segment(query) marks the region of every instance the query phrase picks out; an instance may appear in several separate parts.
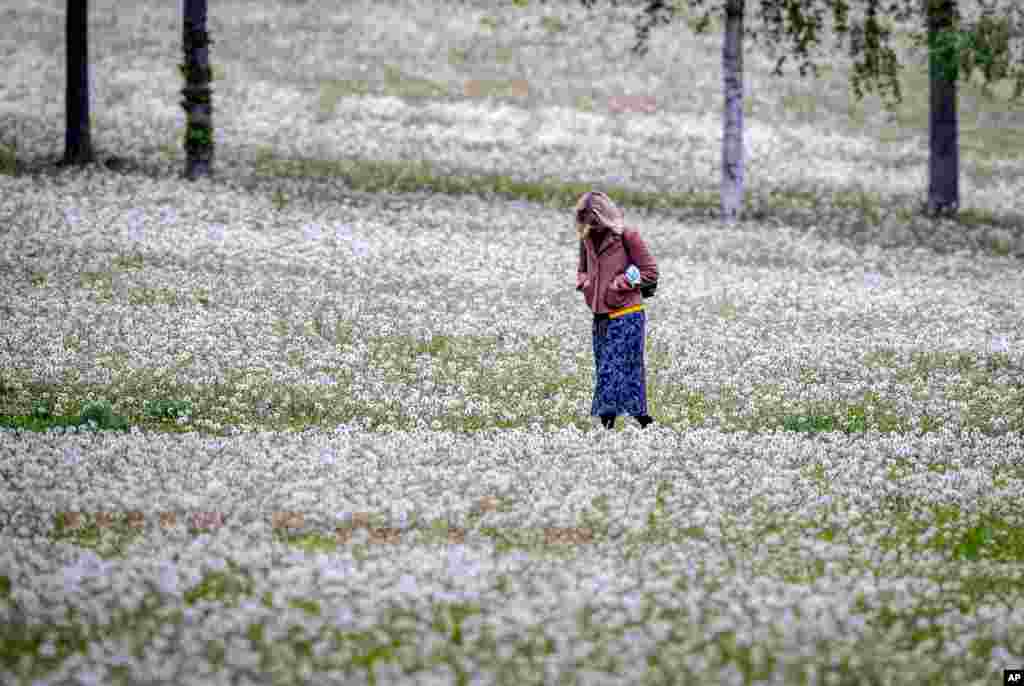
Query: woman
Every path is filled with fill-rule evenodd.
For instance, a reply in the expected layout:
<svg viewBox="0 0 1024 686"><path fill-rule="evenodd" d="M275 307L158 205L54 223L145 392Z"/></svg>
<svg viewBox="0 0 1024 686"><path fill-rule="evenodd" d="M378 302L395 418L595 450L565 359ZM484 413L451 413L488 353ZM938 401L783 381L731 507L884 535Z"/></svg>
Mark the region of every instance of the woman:
<svg viewBox="0 0 1024 686"><path fill-rule="evenodd" d="M643 429L653 421L647 412L644 355L646 319L639 282L631 283L624 273L630 264L637 265L642 283L656 281L658 276L656 263L637 231L624 226L622 212L604 192L592 191L582 195L576 205L576 228L581 247L577 278L577 291L583 291L587 304L594 313L593 344L596 369L596 383L591 415L600 416L604 427L612 429L619 414L634 415Z"/></svg>

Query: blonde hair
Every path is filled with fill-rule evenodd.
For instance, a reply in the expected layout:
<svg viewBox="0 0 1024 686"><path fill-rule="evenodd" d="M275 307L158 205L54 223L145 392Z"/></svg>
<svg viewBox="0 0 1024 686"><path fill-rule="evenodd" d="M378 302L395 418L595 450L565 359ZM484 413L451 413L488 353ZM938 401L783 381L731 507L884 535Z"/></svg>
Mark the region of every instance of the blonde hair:
<svg viewBox="0 0 1024 686"><path fill-rule="evenodd" d="M589 238L592 230L602 228L607 231L608 227L600 227L593 225L582 223L575 221L575 227L576 235L581 242Z"/></svg>
<svg viewBox="0 0 1024 686"><path fill-rule="evenodd" d="M575 227L576 233L579 240L583 241L589 238L591 228L589 225L576 222Z"/></svg>

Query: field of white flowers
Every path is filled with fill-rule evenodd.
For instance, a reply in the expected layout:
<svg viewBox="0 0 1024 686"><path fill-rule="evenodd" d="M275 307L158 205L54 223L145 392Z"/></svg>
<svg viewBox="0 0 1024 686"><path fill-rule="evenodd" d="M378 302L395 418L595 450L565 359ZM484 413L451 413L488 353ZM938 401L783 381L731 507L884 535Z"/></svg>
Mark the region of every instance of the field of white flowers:
<svg viewBox="0 0 1024 686"><path fill-rule="evenodd" d="M100 158L122 157L127 169L45 170L63 151L64 3L31 0L3 15L0 49L10 74L0 89L0 357L0 682L7 684L757 684L992 684L1024 661L1024 374L1022 368L1024 117L1001 83L989 99L975 82L961 86L962 221L934 223L913 214L928 185L926 68L902 46L905 103L891 113L847 95L849 58L834 59L819 80L769 76L776 60L748 49L746 139L750 220L725 229L715 220L721 131L720 30L698 39L682 24L654 32L647 57L630 57L635 9L595 12L580 32L581 7L508 3L368 2L211 2L216 177L183 182L179 6L105 0L89 2L93 140ZM608 191L657 258L662 282L648 306L646 367L652 426L642 432L629 417L608 433L589 414L594 379L590 312L576 291L572 202L591 186Z"/></svg>

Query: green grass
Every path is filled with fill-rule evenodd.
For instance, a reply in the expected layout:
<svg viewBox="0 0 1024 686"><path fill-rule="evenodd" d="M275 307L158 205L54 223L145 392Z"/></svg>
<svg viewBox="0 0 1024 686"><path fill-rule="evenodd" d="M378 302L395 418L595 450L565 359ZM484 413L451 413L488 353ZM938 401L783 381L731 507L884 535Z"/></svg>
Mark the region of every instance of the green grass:
<svg viewBox="0 0 1024 686"><path fill-rule="evenodd" d="M428 192L451 195L476 195L480 197L529 201L560 209L571 205L590 185L549 179L540 182L520 180L506 174L481 172L468 169L458 175L449 174L426 161L395 162L353 158L337 160L286 158L264 150L256 164L256 175L270 178L340 178L352 189L369 192ZM759 222L771 217L793 227L809 229L822 224L821 208L828 206L836 240L844 241L843 226L864 226L874 229L887 226L912 225L918 238L926 237L931 221L914 209L908 209L906 198L887 198L871 191L838 189L823 197L820 192L791 188L758 189L748 186L744 193L745 220ZM685 218L705 218L718 212L720 199L717 191L647 192L612 184L605 184L601 187L621 205L655 211L668 211ZM1014 231L1023 217L1011 212L1000 214L965 206L954 221L964 228L976 229L982 227L1002 228ZM989 245L992 254L1007 253L1006 246ZM929 243L929 248L942 249Z"/></svg>
<svg viewBox="0 0 1024 686"><path fill-rule="evenodd" d="M923 504L911 509L903 502L887 503L884 522L889 529L880 531L879 545L886 550L902 550L915 554L926 551L937 552L952 562L986 560L994 562L1017 563L1024 561L1024 527L1001 512L995 511L977 513L968 518L956 504L948 505ZM923 536L933 528L939 530L927 538ZM902 474L892 474L892 480L898 481Z"/></svg>
<svg viewBox="0 0 1024 686"><path fill-rule="evenodd" d="M395 162L355 158L340 160L285 158L264 147L259 154L254 172L261 177L340 178L352 189L370 192L402 192L423 191L455 195L464 194L535 202L561 209L572 204L590 185L549 179L541 181L522 181L506 174L478 173L468 169L457 176L435 168L427 161ZM927 240L931 221L907 205L907 198L890 198L861 190L835 189L827 194L795 188L760 189L748 186L744 197L745 221L761 222L770 217L794 227L807 229L823 224L822 208L830 208L827 223L833 227L835 240L849 241L859 227L914 226L915 240ZM718 191L692 191L673 193L655 193L607 184L603 187L620 205L675 213L683 217L706 218L719 210ZM955 220L963 229L1003 228L1015 235L1023 218L1011 212L999 214L965 205ZM344 97L356 97L369 93L369 85L334 79L322 86L319 117L322 121L332 116L338 101ZM403 77L397 68L389 67L384 80L395 92L420 97L440 96L442 87ZM974 133L975 147L1005 155L1006 141L991 133ZM984 247L993 255L1008 255L1012 246L995 238ZM511 82L481 82L491 96L507 91ZM800 111L803 107L795 95L785 102L788 110ZM593 101L581 95L577 106L591 110ZM274 198L279 209L288 205L285 197ZM13 156L0 153L0 169ZM177 148L164 146L165 153L177 157ZM928 245L941 251L942 245ZM982 168L981 175L993 173Z"/></svg>
<svg viewBox="0 0 1024 686"><path fill-rule="evenodd" d="M385 424L410 429L416 420L393 406L344 400L354 378L342 369L317 369L338 375L338 387L271 385L262 370L234 369L226 383L207 386L172 384L146 370L129 375L126 354L115 351L97 359L115 372L111 385L85 385L71 378L54 384L34 383L8 369L0 373L1 426L39 432L55 426L121 430L134 426L153 432L197 431L221 436L228 426L297 430L369 417L371 432ZM934 618L949 605L969 614L981 605L1018 603L1024 594L1021 578L1005 570L1024 561L1024 534L1017 521L1000 510L969 514L955 506L923 504L899 497L886 499L861 525L878 548L901 552L898 561L873 571L880 576L901 577L916 554L936 553L949 563L927 572L933 580L953 589L934 604L896 611L886 598L861 598L856 607L878 633L860 643L866 656L921 649L927 657L914 683L945 683L941 646L953 637ZM539 414L548 428L571 426L592 431L591 418L551 408L551 396L589 397L593 371L578 357L576 374L550 375L558 366L558 342L538 337L524 354L498 353L493 338L434 336L429 342L395 336L370 338L372 366L394 361L388 380L416 384L412 362L418 354L432 357L436 385L462 383L469 397L507 407L522 399L531 408L521 417L466 417L459 409L434 417L442 430L465 432L522 426ZM648 349L649 401L658 424L684 432L721 416L724 430L769 431L778 428L811 436L823 432L909 432L910 418L897 416L893 400L878 392L814 406L787 399L766 401L776 384L756 385L754 417L737 417L735 388L695 389L669 374L672 357L655 344ZM563 210L590 186L552 179L529 183L506 174L447 174L428 163L369 160L287 159L265 148L259 154L255 172L266 177L335 177L354 189L372 192L419 190L533 201ZM375 662L398 662L411 669L447 662L467 684L462 665L467 656L495 656L493 641L467 639L464 623L481 608L468 603L436 603L426 621L449 642L424 660L408 656L417 642L416 619L396 608L381 625L367 632L334 631L330 663L370 673ZM912 387L944 373L961 372L963 381L945 386L946 397L966 403L964 427L987 431L992 416L1009 416L1011 431L1024 430L1017 387L996 387L993 375L1012 366L1007 355L976 356L957 351L912 356L904 363L891 348L866 352L862 365L894 367L897 383ZM801 228L821 223L820 206L834 208L827 220L842 240L845 226L878 226L887 218L903 225L922 223L904 200L853 190L747 189L745 203L753 221L774 218ZM120 613L108 628L77 623L0 632L0 659L5 669L16 669L20 658L31 654L38 677L108 634L131 637L141 652L164 623L182 623L182 611L162 609L153 597L136 613ZM828 575L823 561L801 555L794 542L805 535L826 543L849 543L849 532L828 513L816 521L763 517L755 531L740 531L725 522L726 540L741 548L775 533L783 539L778 552L761 565L761 574L802 586ZM342 98L382 93L414 98L460 97L462 92L387 64L379 83L340 78L322 82L318 115L326 122ZM995 177L994 162L1024 150L1012 128L972 126L965 119L961 143L968 172L983 180ZM643 529L625 535L623 554L640 554L651 546L711 540L704 526L671 527L667 484L661 484ZM735 664L748 683L767 675L783 656L771 645L743 646L732 631L706 636L705 646L721 664ZM718 192L648 193L629 188L605 186L620 205L702 217L718 209ZM102 529L93 518L72 532L58 514L52 536L111 557L126 555L139 534L122 520ZM209 573L185 594L188 606L202 601L232 606L256 593L250 574L231 563L225 571ZM831 94L822 101L794 87L781 97L782 114L795 121L841 115L866 127L865 106ZM904 73L907 102L895 110L892 126L874 128L880 141L897 141L927 121L927 83L921 74ZM312 643L296 626L286 641L267 642L263 624L253 623L245 635L263 654L262 670L283 663L313 662ZM482 525L471 516L467 527L493 540L498 555L519 549L554 557L574 554L579 546L544 545L541 531L510 532ZM186 296L173 290L134 288L125 295L130 305L174 304L210 306L213 294L200 288ZM839 683L880 682L885 659L854 667L845 657L830 668ZM1020 217L966 207L956 220L963 229L1020 226ZM556 649L541 623L524 632L516 651L537 661ZM599 496L580 524L594 530L594 545L607 543L608 500ZM110 272L83 273L81 283L101 302L117 302ZM314 532L278 538L300 549L329 552L338 548L334 537ZM800 666L832 664L829 646L820 646L818 656L787 663L787 683L810 683ZM667 647L647 663L647 678L686 673ZM896 483L919 470L944 474L945 463L922 465L906 458L894 461L887 477ZM982 672L997 641L983 634L974 640L965 660ZM972 83L961 91L979 105L970 116L1011 111L1012 105L981 99ZM670 617L680 635L703 630L686 617L648 606L647 620ZM417 533L422 544L443 543L448 524L435 520ZM1024 467L1000 466L992 484L997 488L1024 477ZM512 95L508 79L481 82L482 92L495 98ZM803 472L825 492L830 488L824 465L815 461ZM16 148L0 146L0 174L15 174ZM291 598L286 605L316 616L323 609L316 599ZM337 347L349 345L354 324L344 321L334 333ZM145 268L140 256L118 256L113 269ZM466 377L486 354L496 359L494 371ZM844 570L858 569L871 550L854 550ZM898 625L906 629L894 647L880 633ZM58 654L49 659L38 652L46 637L55 640ZM264 418L254 409L263 398L272 400L276 413ZM467 62L468 51L451 48L447 57L453 66ZM504 47L493 52L498 63L513 63L518 55ZM0 599L10 599L15 583L0 574ZM736 303L722 302L718 313L724 320L738 316ZM211 641L208 656L222 664L225 645ZM580 95L574 104L583 111L595 109L595 98ZM940 430L943 420L926 416L923 431ZM63 393L68 399L61 415L52 414L53 402ZM48 275L33 272L29 285L44 288ZM556 35L566 27L545 17L544 28ZM279 210L294 200L277 191L273 199ZM592 664L615 665L615 656L594 656ZM1009 246L997 242L989 247L994 255L1008 254ZM354 545L358 560L369 557L369 545ZM487 17L482 25L500 30L502 23ZM72 350L82 343L73 335L64 342ZM307 362L296 356L289 363L304 370ZM181 147L167 144L164 151L178 156ZM256 383L243 392L238 385L255 377ZM806 384L821 383L813 369ZM273 607L273 597L264 593L263 604ZM749 111L764 111L760 100Z"/></svg>
<svg viewBox="0 0 1024 686"><path fill-rule="evenodd" d="M27 410L0 415L0 426L40 432L52 427L91 427L103 430L126 430L134 425L146 431L177 432L196 431L220 436L229 427L293 430L346 423L356 418L367 418L372 432L388 424L397 429L414 429L417 420L394 403L353 401L348 391L359 371L320 365L312 370L298 353L288 358L291 365L315 378L320 372L334 375L337 385L270 383L265 369L235 369L223 383L178 385L148 369L129 370L125 352L96 356L99 363L115 373L112 384L92 385L77 382L72 372L66 380L48 384L32 381L14 372L0 372L0 405ZM413 365L420 356L432 358L432 381L439 390L461 384L467 402L489 403L498 414L466 415L460 405L422 418L430 424L436 421L440 430L463 432L528 426L538 415L546 428L573 426L584 432L595 428L591 417L577 413L571 400L590 396L593 382L591 363L583 353L576 356L573 373L551 373L559 368L559 344L542 336L532 340L524 353L501 352L494 336L433 337L427 342L408 336L370 337L368 367L385 370L385 381L416 387L422 382ZM899 415L895 401L876 391L828 403L799 403L778 397L778 384L753 385L754 415L738 416L739 396L731 385L705 391L688 387L684 378L671 370L672 357L656 343L648 342L649 411L659 424L679 431L706 425L712 418L725 431L763 432L778 429L810 435L837 430L852 436L874 429L884 433L913 431L910 419ZM914 390L937 374L960 373L960 382L944 384L944 396L964 407L963 431L975 428L992 435L992 418L1006 417L1010 432L1024 429L1020 386L994 383L993 376L1014 366L1004 352L978 358L965 353L917 355L896 367L892 350L882 349L864 354L865 367L893 366L896 383ZM351 344L352 322L339 322L331 339L339 350ZM926 414L920 427L925 433L943 428L947 420ZM324 341L324 330L314 322L305 327L305 335ZM823 383L816 371L807 368L802 380L808 387ZM71 334L64 342L69 349L80 349L83 342ZM183 370L196 362L191 355L182 355L176 361ZM68 398L59 415L52 412L58 397ZM503 417L504 408L521 407L523 412ZM478 361L491 358L495 366L484 371ZM281 322L272 328L276 336L288 333ZM270 401L270 414L261 413L259 402Z"/></svg>
<svg viewBox="0 0 1024 686"><path fill-rule="evenodd" d="M289 363L313 376L319 372L336 374L338 386L270 384L263 369L232 370L224 384L176 385L146 369L129 372L126 353L115 352L95 358L115 374L110 385L84 385L71 377L53 384L33 382L12 372L0 372L0 402L7 407L25 407L29 412L0 415L0 426L39 431L52 427L90 427L90 419L100 430L124 430L133 425L148 431L222 433L229 426L300 430L309 426L342 424L356 417L367 417L372 431L387 423L399 429L413 428L416 420L392 404L355 402L345 397L353 379L350 369L306 368L302 357L292 356ZM524 406L524 416L467 416L458 408L426 419L444 430L463 432L522 426L538 414L547 428L573 425L585 432L594 428L591 419L565 407L553 409L550 400L559 393L567 399L589 396L593 378L586 356L576 355L576 373L552 376L550 370L558 368L558 343L541 337L533 340L525 354L499 353L495 338L433 336L426 342L408 336L370 337L370 368L389 366L385 379L416 386L419 382L412 365L419 355L432 358L436 386L463 384L468 399L490 402L496 408ZM802 406L778 397L778 385L754 385L754 417L736 417L737 399L733 388L721 388L713 400L670 372L672 356L653 341L648 350L649 399L652 415L661 425L680 430L703 425L712 417L721 417L723 430L769 431L777 428L809 434L838 430L851 435L871 430L909 432L909 419L898 416L891 402L876 392L826 405ZM913 388L937 374L959 373L962 381L946 386L946 397L966 406L964 429L977 428L990 433L992 417L1007 416L1010 430L1022 430L1020 387L995 385L992 376L1013 366L1004 352L980 357L963 352L912 354L906 363L898 363L895 350L883 348L865 353L862 363L867 367L892 367L897 382ZM304 325L302 334L341 349L351 344L354 323L340 321L333 332L325 332L317 320ZM91 272L82 275L83 283L97 286L96 298L113 301L111 272ZM160 300L145 290L132 289L117 297L141 306ZM926 432L942 429L944 420L926 415L921 428ZM115 268L139 268L140 259L122 256L114 259ZM74 333L64 339L65 348L80 350L84 342ZM258 401L271 400L274 413L265 417L256 410ZM53 402L61 395L69 399L60 415L52 415ZM802 379L806 385L820 383L819 375L809 368ZM194 292L195 304L210 306L209 292ZM484 374L478 361L486 356L494 359L495 367ZM289 327L278 321L271 333L286 336ZM182 369L195 362L189 354L176 360ZM43 285L46 275L31 274L32 284ZM736 315L734 310L718 312L724 319ZM114 399L90 404L89 398ZM131 397L131 404L116 400Z"/></svg>
<svg viewBox="0 0 1024 686"><path fill-rule="evenodd" d="M886 595L856 597L852 612L864 615L874 633L859 640L866 656L893 651L915 651L940 659L943 645L956 637L936 619L951 607L970 615L983 603L1013 606L1024 594L1024 577L1000 573L994 568L960 567L986 561L1019 565L1024 559L1024 529L996 510L970 515L953 506L918 503L896 505L885 501L857 526L887 550L899 548L912 557L878 567L866 562L876 543L854 548L839 568L844 574L859 570L895 579L915 570L912 554L927 550L943 552L953 565L929 565L924 574L947 590L936 599L908 609L895 609ZM288 630L286 640L267 641L264 624L254 621L245 632L251 646L261 653L261 669L306 663L316 669L343 668L356 675L378 662L399 664L409 673L445 662L458 671L466 658L497 662L496 642L486 630L470 641L463 629L466 618L483 611L478 604L434 601L426 618L395 604L376 628L361 632L325 628L333 649L318 660L312 654L313 639L296 625ZM32 655L34 678L54 669L73 652L87 652L89 643L101 637L129 638L138 651L153 640L163 623L182 623L182 610L162 608L155 597L147 597L139 611L117 611L109 627L78 623L69 608L67 626L21 627L20 632L0 635L0 660L7 669L14 669L23 655ZM742 530L725 521L723 544L742 551L774 534L782 540L775 554L762 557L755 572L787 583L808 585L829 574L823 560L808 557L794 543L808 534L828 543L852 543L851 530L832 522L845 506L839 501L819 519L803 520L755 504L754 529ZM783 657L770 643L742 644L732 632L705 634L700 649L718 656L720 665L734 664L751 682L766 676ZM186 607L202 602L232 607L256 594L252 574L229 560L225 570L208 572L183 594ZM648 546L709 538L701 526L678 530L668 526L670 481L657 484L654 507L643 530L632 532L622 544L621 555L632 556ZM649 602L638 627L653 621L669 621L679 636L699 636L702 629L690 616ZM516 654L536 663L555 649L542 623L529 628L517 642ZM449 640L428 656L416 654L417 628L425 621ZM593 639L618 633L619 629L597 625L592 604L583 608L579 618L583 633ZM810 683L797 675L801 664L829 664L829 647L822 645L820 657L786 661L794 683ZM978 669L996 643L982 635L971 644L969 659ZM316 598L290 597L284 604L315 617L325 610ZM595 669L622 670L626 665L597 649L586 664ZM328 551L335 548L322 537L308 536L285 539L303 549ZM672 650L667 646L649 662L647 676L652 679L672 661ZM832 667L847 676L880 669L880 663L857 667L841 661ZM436 541L444 522L423 523L421 545ZM225 645L214 640L207 645L207 658L223 665ZM593 513L584 523L599 522L608 500L599 496L593 500ZM9 577L0 576L0 598L9 598L14 585ZM57 645L57 654L49 659L38 652L47 638ZM904 629L894 644L882 639L896 626ZM820 465L813 465L809 474L827 487ZM264 593L260 600L268 609L276 605L273 594ZM684 592L688 584L682 576L675 583ZM921 535L931 529L939 532L926 540ZM466 528L479 528L472 517ZM714 580L705 579L710 593Z"/></svg>
<svg viewBox="0 0 1024 686"><path fill-rule="evenodd" d="M10 146L0 145L0 175L15 176L17 170L16 165L17 156L16 147Z"/></svg>

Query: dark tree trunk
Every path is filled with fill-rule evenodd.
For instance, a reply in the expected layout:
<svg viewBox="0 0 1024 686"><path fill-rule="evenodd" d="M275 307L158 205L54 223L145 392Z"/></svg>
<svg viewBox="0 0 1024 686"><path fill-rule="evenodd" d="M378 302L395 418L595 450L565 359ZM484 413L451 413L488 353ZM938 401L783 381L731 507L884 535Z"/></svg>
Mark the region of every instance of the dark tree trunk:
<svg viewBox="0 0 1024 686"><path fill-rule="evenodd" d="M206 31L207 19L207 0L184 0L184 18L183 43L185 62L183 66L186 84L182 92L184 99L181 103L187 115L185 146L186 156L184 177L192 181L200 176L211 176L214 155L211 90L210 85L212 78L210 67L208 47L211 42Z"/></svg>
<svg viewBox="0 0 1024 686"><path fill-rule="evenodd" d="M732 224L739 219L743 209L744 193L744 170L743 143L744 133L743 28L745 8L745 0L728 0L725 9L725 34L722 53L722 67L724 100L721 178L721 219L727 224Z"/></svg>
<svg viewBox="0 0 1024 686"><path fill-rule="evenodd" d="M61 165L83 165L94 161L90 134L88 62L87 0L66 0L66 123L65 150Z"/></svg>
<svg viewBox="0 0 1024 686"><path fill-rule="evenodd" d="M929 215L955 215L959 208L959 160L956 70L956 63L960 60L943 60L934 47L929 48L930 112L930 135L929 184L927 210ZM935 38L939 31L952 30L956 0L929 0L928 5L928 37Z"/></svg>

